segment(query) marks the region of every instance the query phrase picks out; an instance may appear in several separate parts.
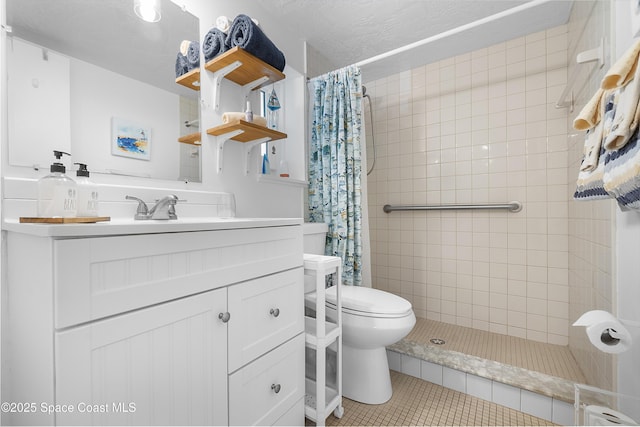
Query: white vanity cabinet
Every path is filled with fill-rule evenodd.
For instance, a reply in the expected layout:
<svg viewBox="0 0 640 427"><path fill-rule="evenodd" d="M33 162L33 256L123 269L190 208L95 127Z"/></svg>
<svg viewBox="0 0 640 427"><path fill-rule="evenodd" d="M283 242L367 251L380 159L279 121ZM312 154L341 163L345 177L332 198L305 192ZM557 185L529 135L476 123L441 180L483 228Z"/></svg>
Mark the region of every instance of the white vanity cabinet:
<svg viewBox="0 0 640 427"><path fill-rule="evenodd" d="M280 225L185 232L83 237L64 237L54 235L42 236L13 231L6 232L7 263L3 287L2 328L2 401L15 403L15 411L2 413L2 425L243 425L304 424L304 341L302 233L300 224Z"/></svg>

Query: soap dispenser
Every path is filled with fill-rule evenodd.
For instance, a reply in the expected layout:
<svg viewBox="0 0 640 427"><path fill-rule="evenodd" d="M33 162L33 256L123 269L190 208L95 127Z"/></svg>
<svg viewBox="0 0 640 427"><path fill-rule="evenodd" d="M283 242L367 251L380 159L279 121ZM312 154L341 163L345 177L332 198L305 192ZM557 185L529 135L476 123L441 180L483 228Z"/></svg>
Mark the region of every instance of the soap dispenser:
<svg viewBox="0 0 640 427"><path fill-rule="evenodd" d="M77 205L77 217L98 217L98 201L99 199L98 186L90 180L90 173L87 168L87 165L83 163L73 163L79 166L76 173L77 195L78 202Z"/></svg>
<svg viewBox="0 0 640 427"><path fill-rule="evenodd" d="M71 155L65 152L55 150L53 151L56 161L50 167L50 174L42 178L38 182L38 203L37 208L38 216L47 218L58 217L75 217L77 209L77 186L74 180L65 175L66 169L63 163L59 161L63 154Z"/></svg>

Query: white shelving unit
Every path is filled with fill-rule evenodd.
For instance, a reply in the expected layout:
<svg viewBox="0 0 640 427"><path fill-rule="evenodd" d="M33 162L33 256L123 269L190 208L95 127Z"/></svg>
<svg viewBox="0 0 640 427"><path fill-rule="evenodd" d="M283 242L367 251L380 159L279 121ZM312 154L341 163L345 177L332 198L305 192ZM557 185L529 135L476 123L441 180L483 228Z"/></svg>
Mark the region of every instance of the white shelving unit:
<svg viewBox="0 0 640 427"><path fill-rule="evenodd" d="M225 79L229 80L241 86L246 100L250 92L271 83L279 81L286 77L283 73L237 46L214 58L205 64L205 69L213 73L214 85L215 110L220 111L221 82ZM237 120L233 122L222 124L206 130L207 134L216 136L217 149L218 153L217 160L217 173L221 174L223 170L223 157L225 144L229 141L245 143L244 175L248 175L251 169L250 164L251 151L262 143L287 138L287 134L243 120ZM190 88L191 80L197 78L185 75L185 81L176 81ZM199 72L197 77L199 81Z"/></svg>
<svg viewBox="0 0 640 427"><path fill-rule="evenodd" d="M342 325L341 282L341 259L338 257L304 254L304 275L315 277L315 286L312 290L305 287L305 292L316 292L315 317L305 316L305 343L308 350L315 352L315 366L311 367L307 364L305 391L305 416L320 426L324 426L326 418L332 411L336 417L341 418L344 413L342 402ZM330 275L334 275L334 286L336 286L336 309L337 317L335 321L326 319L325 303L326 299L325 291L326 277ZM335 353L335 377L327 381L327 349Z"/></svg>

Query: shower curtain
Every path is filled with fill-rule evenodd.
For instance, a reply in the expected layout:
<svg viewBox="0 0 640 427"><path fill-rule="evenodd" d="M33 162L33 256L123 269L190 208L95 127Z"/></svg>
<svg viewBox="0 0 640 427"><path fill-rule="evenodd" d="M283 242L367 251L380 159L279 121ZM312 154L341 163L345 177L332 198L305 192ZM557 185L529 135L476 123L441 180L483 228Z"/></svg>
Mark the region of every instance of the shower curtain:
<svg viewBox="0 0 640 427"><path fill-rule="evenodd" d="M309 186L308 200L309 206L309 218L311 222L325 222L329 225L325 254L342 257L343 265L342 279L345 285L362 285L362 190L361 186L362 172L362 153L361 142L362 120L362 85L360 68L354 66L351 66L311 79L309 83L312 106L310 113Z"/></svg>

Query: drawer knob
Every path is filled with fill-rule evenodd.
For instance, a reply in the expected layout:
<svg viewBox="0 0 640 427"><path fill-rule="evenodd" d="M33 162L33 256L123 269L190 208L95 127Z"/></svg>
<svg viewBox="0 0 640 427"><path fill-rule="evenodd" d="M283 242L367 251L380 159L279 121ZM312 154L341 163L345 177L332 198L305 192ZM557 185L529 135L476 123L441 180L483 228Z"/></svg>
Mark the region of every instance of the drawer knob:
<svg viewBox="0 0 640 427"><path fill-rule="evenodd" d="M223 323L227 323L230 319L230 313L228 312L223 312L225 313L220 313L218 317Z"/></svg>
<svg viewBox="0 0 640 427"><path fill-rule="evenodd" d="M280 310L277 308L273 308L270 310L270 314L274 317L278 317L280 313Z"/></svg>
<svg viewBox="0 0 640 427"><path fill-rule="evenodd" d="M281 385L279 384L273 384L272 383L271 388L276 394L280 392L281 388Z"/></svg>

